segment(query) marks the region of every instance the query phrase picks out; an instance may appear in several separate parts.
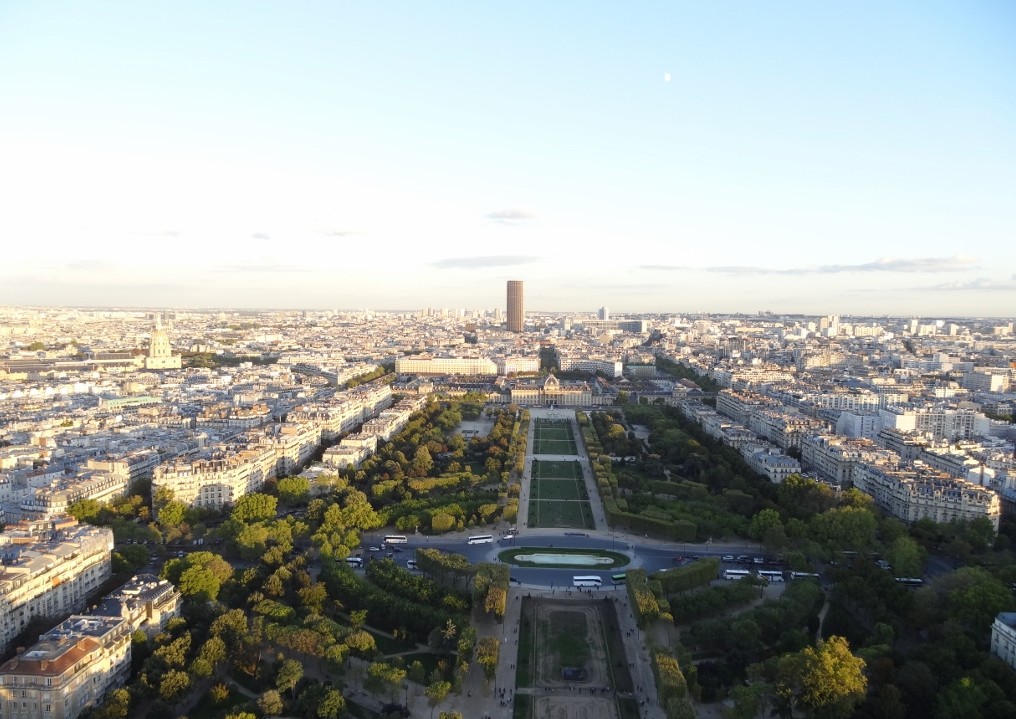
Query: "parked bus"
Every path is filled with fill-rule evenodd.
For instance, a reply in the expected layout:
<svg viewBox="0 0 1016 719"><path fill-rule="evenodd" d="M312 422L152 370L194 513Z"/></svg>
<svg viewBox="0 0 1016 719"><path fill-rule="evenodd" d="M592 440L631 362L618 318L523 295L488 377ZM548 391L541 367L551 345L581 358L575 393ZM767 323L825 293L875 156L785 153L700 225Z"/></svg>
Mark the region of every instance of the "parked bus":
<svg viewBox="0 0 1016 719"><path fill-rule="evenodd" d="M345 561L346 561L348 565L355 568L362 567L363 561L361 557L347 557Z"/></svg>
<svg viewBox="0 0 1016 719"><path fill-rule="evenodd" d="M728 570L724 570L723 577L726 580L739 580L747 578L751 575L749 570L726 569Z"/></svg>
<svg viewBox="0 0 1016 719"><path fill-rule="evenodd" d="M621 573L619 574L612 575L612 581L614 585L621 585L626 583L626 573Z"/></svg>
<svg viewBox="0 0 1016 719"><path fill-rule="evenodd" d="M923 586L924 580L920 578L904 577L896 577L895 580L896 582L906 586L918 587Z"/></svg>
<svg viewBox="0 0 1016 719"><path fill-rule="evenodd" d="M602 579L600 576L592 575L587 576L581 575L573 576L573 586L578 587L600 587L602 584Z"/></svg>
<svg viewBox="0 0 1016 719"><path fill-rule="evenodd" d="M759 570L757 575L771 583L779 583L784 582L784 577L782 571L770 570Z"/></svg>
<svg viewBox="0 0 1016 719"><path fill-rule="evenodd" d="M494 539L493 535L476 535L468 537L467 544L472 545L477 544L492 543Z"/></svg>
<svg viewBox="0 0 1016 719"><path fill-rule="evenodd" d="M385 535L382 541L382 544L404 544L408 543L407 537L403 535Z"/></svg>
<svg viewBox="0 0 1016 719"><path fill-rule="evenodd" d="M799 572L791 572L791 579L812 578L819 578L819 575L817 573Z"/></svg>

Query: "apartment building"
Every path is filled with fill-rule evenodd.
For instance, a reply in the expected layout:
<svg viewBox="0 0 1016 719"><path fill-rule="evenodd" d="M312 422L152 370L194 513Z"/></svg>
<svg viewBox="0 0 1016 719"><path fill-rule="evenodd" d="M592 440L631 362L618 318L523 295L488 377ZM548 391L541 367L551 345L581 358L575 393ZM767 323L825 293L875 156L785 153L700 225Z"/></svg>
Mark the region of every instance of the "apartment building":
<svg viewBox="0 0 1016 719"><path fill-rule="evenodd" d="M990 432L990 420L982 413L972 408L945 406L898 406L884 408L879 412L883 428L890 428L905 432L909 431L928 434L935 439L967 439L980 436L988 436Z"/></svg>
<svg viewBox="0 0 1016 719"><path fill-rule="evenodd" d="M400 374L466 375L477 376L498 375L498 368L495 362L486 357L435 357L421 356L400 357L396 361L395 371Z"/></svg>
<svg viewBox="0 0 1016 719"><path fill-rule="evenodd" d="M188 460L176 459L157 467L153 476L153 493L161 488L171 489L176 499L186 504L204 508L219 509L228 504L232 504L242 495L259 490L267 479L274 476L276 461L275 445L266 444L262 446L248 445L234 451L229 449L214 453L211 457Z"/></svg>
<svg viewBox="0 0 1016 719"><path fill-rule="evenodd" d="M4 651L33 618L65 614L83 609L89 596L111 576L111 554L113 547L113 534L110 529L82 525L70 520L62 524L49 523L45 533L35 531L40 525L30 529L19 526L0 532L0 651Z"/></svg>
<svg viewBox="0 0 1016 719"><path fill-rule="evenodd" d="M990 647L991 654L999 658L1011 667L1016 670L1016 613L1010 612L1004 612L998 614L993 622Z"/></svg>
<svg viewBox="0 0 1016 719"><path fill-rule="evenodd" d="M74 615L39 637L39 641L0 667L0 719L74 719L86 710L97 705L108 691L125 684L129 676L131 661L130 624L119 618Z"/></svg>
<svg viewBox="0 0 1016 719"><path fill-rule="evenodd" d="M151 637L163 630L171 618L179 616L182 602L182 595L173 584L152 574L140 574L133 577L108 595L92 610L87 613L92 616L122 619L128 623L130 632L141 630Z"/></svg>
<svg viewBox="0 0 1016 719"><path fill-rule="evenodd" d="M802 464L808 471L813 471L821 477L843 487L852 486L854 468L858 463L866 461L871 462L881 459L885 461L899 460L896 456L867 439L845 437L837 435L819 434L806 436L802 443Z"/></svg>
<svg viewBox="0 0 1016 719"><path fill-rule="evenodd" d="M969 520L987 517L997 532L1001 511L1001 502L997 492L973 483L951 477L919 463L907 468L898 464L861 462L856 465L853 472L854 486L872 496L878 506L889 514L907 523L927 518L939 523L947 523L954 520Z"/></svg>
<svg viewBox="0 0 1016 719"><path fill-rule="evenodd" d="M127 495L129 483L129 476L122 474L113 474L102 471L84 471L75 476L53 482L50 486L35 489L31 497L25 499L20 505L21 511L29 515L45 518L66 514L68 507L75 502L88 499L104 502Z"/></svg>

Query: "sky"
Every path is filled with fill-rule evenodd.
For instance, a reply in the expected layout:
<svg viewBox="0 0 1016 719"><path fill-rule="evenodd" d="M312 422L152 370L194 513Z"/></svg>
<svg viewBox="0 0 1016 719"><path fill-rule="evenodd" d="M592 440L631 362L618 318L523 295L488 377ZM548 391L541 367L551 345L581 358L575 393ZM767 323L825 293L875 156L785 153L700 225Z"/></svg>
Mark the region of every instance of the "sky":
<svg viewBox="0 0 1016 719"><path fill-rule="evenodd" d="M1016 314L1016 8L1013 2L512 2L32 2L0 2L0 304L340 309L504 308L506 279L524 280L527 310L639 312L784 312L921 316L1012 316Z"/></svg>

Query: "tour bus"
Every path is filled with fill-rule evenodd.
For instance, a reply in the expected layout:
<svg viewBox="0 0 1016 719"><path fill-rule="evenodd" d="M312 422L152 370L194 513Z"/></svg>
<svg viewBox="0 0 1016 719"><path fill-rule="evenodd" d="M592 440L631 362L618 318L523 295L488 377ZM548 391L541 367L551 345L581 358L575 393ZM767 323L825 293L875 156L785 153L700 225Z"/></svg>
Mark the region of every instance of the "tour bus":
<svg viewBox="0 0 1016 719"><path fill-rule="evenodd" d="M726 580L739 580L747 578L750 576L750 570L725 569L722 577Z"/></svg>
<svg viewBox="0 0 1016 719"><path fill-rule="evenodd" d="M602 579L600 576L592 575L585 576L581 575L573 576L573 586L578 587L600 587L602 584Z"/></svg>
<svg viewBox="0 0 1016 719"><path fill-rule="evenodd" d="M404 544L408 543L407 537L403 535L385 535L382 541L382 544Z"/></svg>
<svg viewBox="0 0 1016 719"><path fill-rule="evenodd" d="M896 577L895 580L896 582L906 586L919 587L924 584L924 580L920 578L904 577Z"/></svg>
<svg viewBox="0 0 1016 719"><path fill-rule="evenodd" d="M817 573L799 572L791 572L791 579L812 578L819 578L819 575Z"/></svg>
<svg viewBox="0 0 1016 719"><path fill-rule="evenodd" d="M363 559L360 557L352 557L347 557L345 561L352 567L362 567L363 563Z"/></svg>
<svg viewBox="0 0 1016 719"><path fill-rule="evenodd" d="M471 545L476 544L492 543L494 539L493 535L476 535L468 537L467 544Z"/></svg>
<svg viewBox="0 0 1016 719"><path fill-rule="evenodd" d="M621 585L626 583L626 573L621 573L619 574L612 575L612 581L614 585Z"/></svg>
<svg viewBox="0 0 1016 719"><path fill-rule="evenodd" d="M779 583L784 582L784 577L782 571L772 570L759 570L757 575L771 583Z"/></svg>

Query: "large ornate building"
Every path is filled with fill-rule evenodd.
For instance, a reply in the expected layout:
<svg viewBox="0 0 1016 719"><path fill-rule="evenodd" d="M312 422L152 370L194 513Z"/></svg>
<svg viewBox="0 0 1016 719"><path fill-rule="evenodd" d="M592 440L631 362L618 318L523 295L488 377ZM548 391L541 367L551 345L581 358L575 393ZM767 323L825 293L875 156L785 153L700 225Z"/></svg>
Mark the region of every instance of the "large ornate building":
<svg viewBox="0 0 1016 719"><path fill-rule="evenodd" d="M182 365L181 355L174 355L167 333L158 324L151 336L148 353L144 360L145 369L151 370L180 369Z"/></svg>
<svg viewBox="0 0 1016 719"><path fill-rule="evenodd" d="M515 383L511 388L511 403L528 406L539 405L576 406L589 406L593 404L592 390L589 384L582 382L571 382L564 384L552 374L541 381Z"/></svg>

